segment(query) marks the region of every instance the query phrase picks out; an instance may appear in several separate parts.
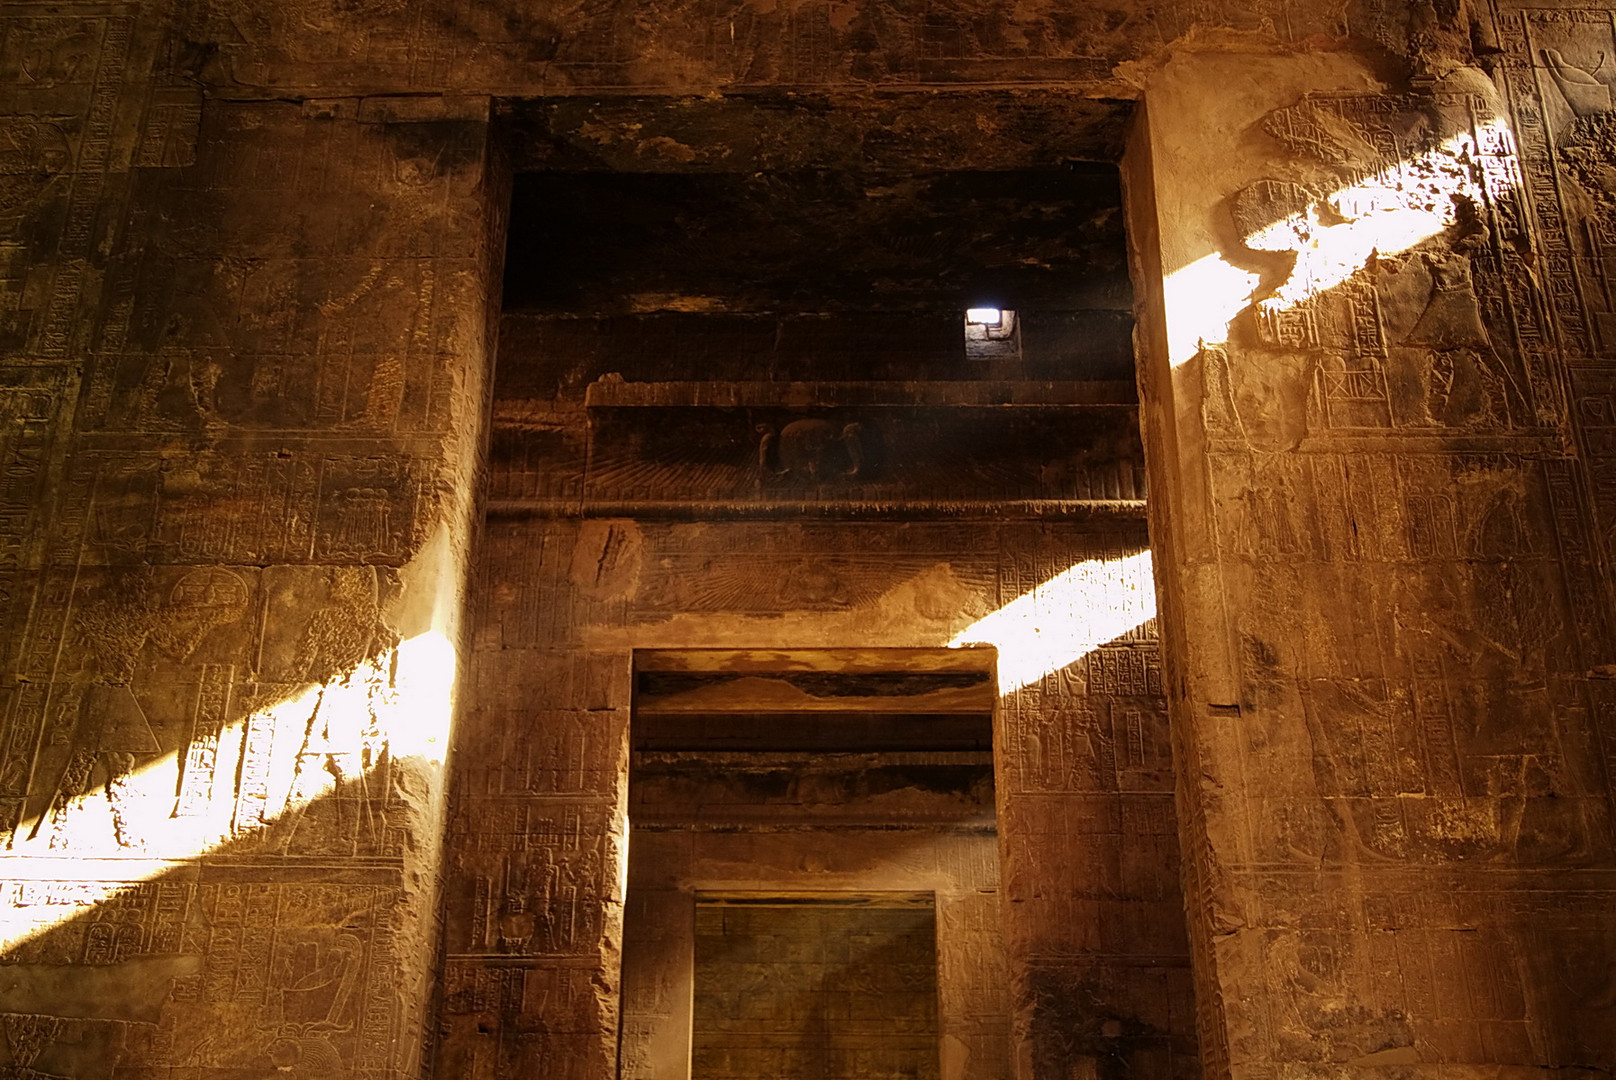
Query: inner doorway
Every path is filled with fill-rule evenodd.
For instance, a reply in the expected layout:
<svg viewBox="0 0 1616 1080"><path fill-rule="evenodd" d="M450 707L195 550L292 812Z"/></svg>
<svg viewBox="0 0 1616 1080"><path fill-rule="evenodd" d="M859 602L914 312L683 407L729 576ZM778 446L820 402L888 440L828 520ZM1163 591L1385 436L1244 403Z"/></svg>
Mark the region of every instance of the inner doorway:
<svg viewBox="0 0 1616 1080"><path fill-rule="evenodd" d="M627 1080L852 1080L915 1080L1008 1074L1009 1006L999 904L992 726L996 689L992 649L846 649L755 652L716 649L637 651L631 733L629 877L620 1073Z"/></svg>
<svg viewBox="0 0 1616 1080"><path fill-rule="evenodd" d="M692 1056L694 917L702 893L932 893L936 916L939 1073L950 1080L1076 1075L1185 1076L1195 1059L1166 714L1155 629L1134 600L1149 593L1144 477L1131 349L1132 315L1117 159L1126 105L1019 91L965 101L930 91L918 95L507 102L514 179L477 605L478 689L463 745L502 747L460 791L448 940L461 1053L555 1080L687 1074ZM718 725L662 732L702 743L650 745L642 660L674 650L938 648L973 641L998 646L992 748L818 746L850 763L864 750L887 756L883 769L816 767L812 747L746 744L746 731L845 737L832 720ZM920 768L957 775L927 809L952 817L931 849L924 828L879 823L897 802L875 781ZM629 727L636 728L632 813Z"/></svg>

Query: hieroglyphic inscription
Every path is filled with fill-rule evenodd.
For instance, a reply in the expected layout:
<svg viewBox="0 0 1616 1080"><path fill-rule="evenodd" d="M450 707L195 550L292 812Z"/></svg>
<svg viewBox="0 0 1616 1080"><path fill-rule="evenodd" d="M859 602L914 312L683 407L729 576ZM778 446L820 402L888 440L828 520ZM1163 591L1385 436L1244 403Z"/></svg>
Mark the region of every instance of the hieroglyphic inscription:
<svg viewBox="0 0 1616 1080"><path fill-rule="evenodd" d="M112 165L113 140L134 20L125 14L94 18L6 18L9 74L58 107L78 95L62 96L62 89L84 86L85 94L73 103L86 111L75 149L67 207L50 296L34 355L50 360L65 358L80 327L78 317L88 274L95 221L104 211L107 172Z"/></svg>
<svg viewBox="0 0 1616 1080"><path fill-rule="evenodd" d="M599 951L609 904L616 889L614 855L619 840L612 834L609 809L606 805L529 799L495 799L467 796L462 803L462 816L451 823L451 833L467 864L474 862L485 870L469 877L464 916L451 924L451 952L532 955L577 955Z"/></svg>
<svg viewBox="0 0 1616 1080"><path fill-rule="evenodd" d="M75 456L66 478L65 511L88 526L91 558L115 563L136 555L162 563L399 563L419 540L433 509L432 462L404 455L198 454L181 461L154 454L104 456L86 453ZM58 515L58 530L70 522Z"/></svg>
<svg viewBox="0 0 1616 1080"><path fill-rule="evenodd" d="M212 784L215 779L221 740L228 714L229 697L234 675L228 665L210 665L203 666L199 683L191 736L181 768L179 800L175 813L180 815L204 813L213 798Z"/></svg>
<svg viewBox="0 0 1616 1080"><path fill-rule="evenodd" d="M39 540L39 508L44 499L50 449L55 441L61 389L53 382L0 387L0 580L9 581L16 571L37 559ZM11 625L6 612L0 608L0 627Z"/></svg>
<svg viewBox="0 0 1616 1080"><path fill-rule="evenodd" d="M0 914L6 923L8 968L25 976L43 965L75 965L58 978L77 979L83 990L95 993L97 968L113 979L88 1007L71 1004L72 989L59 1001L45 993L33 1002L40 1013L70 1016L80 1039L122 1031L125 1050L160 1068L205 1063L215 1068L320 1067L341 1071L352 1061L381 1072L397 1065L392 998L396 991L395 943L382 913L397 899L393 889L374 885L249 882L213 885L160 877L152 882L13 880L0 895ZM241 1021L243 1038L223 1039L202 1005ZM356 995L366 999L366 1021L357 1029L343 1017ZM322 925L326 912L344 911L342 927Z"/></svg>
<svg viewBox="0 0 1616 1080"><path fill-rule="evenodd" d="M1615 222L1606 209L1612 197L1600 179L1596 161L1609 145L1602 133L1610 120L1610 86L1593 74L1616 45L1610 11L1591 8L1531 9L1508 13L1499 18L1505 75L1517 131L1521 138L1525 180L1542 257L1546 260L1545 280L1561 343L1571 356L1609 354L1616 349L1616 308L1612 307L1608 261ZM1591 202L1596 209L1591 215L1585 211Z"/></svg>
<svg viewBox="0 0 1616 1080"><path fill-rule="evenodd" d="M198 134L202 119L202 106L199 97L187 87L176 90L157 90L146 108L144 126L131 163L138 168L172 168L195 164Z"/></svg>

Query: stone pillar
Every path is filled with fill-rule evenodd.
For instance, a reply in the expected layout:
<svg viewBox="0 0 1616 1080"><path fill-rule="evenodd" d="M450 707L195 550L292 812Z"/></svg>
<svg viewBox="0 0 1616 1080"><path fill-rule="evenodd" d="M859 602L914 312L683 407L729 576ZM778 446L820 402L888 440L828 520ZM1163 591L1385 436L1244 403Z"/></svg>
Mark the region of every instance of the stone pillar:
<svg viewBox="0 0 1616 1080"><path fill-rule="evenodd" d="M127 215L85 222L94 245L54 269L82 284L66 304L65 338L36 335L13 358L16 372L61 371L53 393L14 376L6 389L8 435L49 446L37 536L9 571L0 774L5 986L0 995L10 1066L32 1075L412 1077L421 1073L435 978L443 771L453 705L462 598L484 435L486 380L504 198L490 161L486 100L428 99L193 104L169 117L181 129L117 181L128 188Z"/></svg>
<svg viewBox="0 0 1616 1080"><path fill-rule="evenodd" d="M1372 1066L1408 1066L1407 1076L1495 1076L1497 1067L1590 1067L1616 1060L1609 975L1612 950L1611 711L1599 677L1611 660L1609 583L1599 577L1587 477L1566 405L1567 372L1579 367L1552 255L1561 218L1552 192L1524 177L1507 98L1484 73L1462 69L1406 92L1389 92L1365 63L1343 53L1283 56L1205 54L1177 56L1152 74L1128 154L1129 203L1141 303L1142 386L1156 553L1203 1052L1208 1076L1353 1075ZM1517 97L1521 115L1537 123L1536 105Z"/></svg>

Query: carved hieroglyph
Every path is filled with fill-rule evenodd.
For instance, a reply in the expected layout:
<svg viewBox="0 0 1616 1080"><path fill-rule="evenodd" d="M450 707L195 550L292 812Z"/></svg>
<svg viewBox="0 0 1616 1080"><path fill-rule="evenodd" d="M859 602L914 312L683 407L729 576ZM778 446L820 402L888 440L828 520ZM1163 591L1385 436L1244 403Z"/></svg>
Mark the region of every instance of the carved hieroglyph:
<svg viewBox="0 0 1616 1080"><path fill-rule="evenodd" d="M1249 269L1258 288L1193 358L1154 358L1150 374L1186 429L1153 447L1170 486L1151 485L1163 530L1178 546L1157 553L1166 591L1179 598L1167 646L1185 690L1172 698L1206 1060L1244 1076L1302 1064L1578 1065L1609 1059L1610 1002L1588 957L1607 953L1611 922L1582 915L1576 901L1612 860L1603 671L1612 644L1592 481L1599 452L1572 416L1601 411L1567 396L1598 343L1593 268L1569 250L1565 171L1545 168L1544 117L1598 112L1603 97L1571 69L1570 27L1592 28L1591 15L1566 12L1505 18L1500 82L1463 70L1404 96L1329 90L1276 62L1263 102L1151 105L1160 148L1177 124L1228 124L1249 134L1186 201L1181 157L1155 160L1156 198L1177 208L1160 229L1210 237L1228 264ZM1563 108L1526 86L1524 64L1556 95L1572 88ZM1591 241L1598 206L1583 202L1577 245ZM1175 84L1178 92L1220 70L1218 60ZM1562 36L1524 45L1542 23Z"/></svg>
<svg viewBox="0 0 1616 1080"><path fill-rule="evenodd" d="M483 122L440 118L436 127L319 117L284 104L198 107L179 94L141 114L114 109L127 18L16 20L7 15L6 61L21 60L30 95L87 110L60 135L39 122L7 119L0 214L62 223L48 304L14 309L7 331L19 348L0 389L1 514L0 829L0 951L8 977L0 1005L8 1068L26 1076L101 1077L126 1069L193 1069L310 1077L415 1075L427 1026L442 791L471 486L480 436L486 327L453 309L483 302L489 274ZM111 232L107 159L132 150L145 202Z"/></svg>

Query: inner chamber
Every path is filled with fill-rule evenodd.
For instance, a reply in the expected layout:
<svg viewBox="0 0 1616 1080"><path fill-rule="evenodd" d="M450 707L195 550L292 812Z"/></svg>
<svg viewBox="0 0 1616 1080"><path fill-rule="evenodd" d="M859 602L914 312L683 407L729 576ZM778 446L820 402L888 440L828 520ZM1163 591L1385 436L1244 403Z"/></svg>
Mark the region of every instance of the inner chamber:
<svg viewBox="0 0 1616 1080"><path fill-rule="evenodd" d="M1116 115L1097 103L992 94L966 124L942 95L916 99L560 102L506 116L515 166L476 630L481 668L462 745L491 747L493 781L457 791L452 827L449 1023L471 1025L490 1057L548 1076L595 1080L607 1055L623 1079L1193 1077L1195 1053L1168 743L1150 580L1121 200ZM851 958L864 946L903 969L886 983Z"/></svg>
<svg viewBox="0 0 1616 1080"><path fill-rule="evenodd" d="M1006 1073L1010 1003L997 911L1000 901L991 741L996 691L992 649L671 650L636 653L630 784L629 915L625 928L623 1037L624 1075L720 1080L890 1080L941 1076L944 1036L957 1051Z"/></svg>

